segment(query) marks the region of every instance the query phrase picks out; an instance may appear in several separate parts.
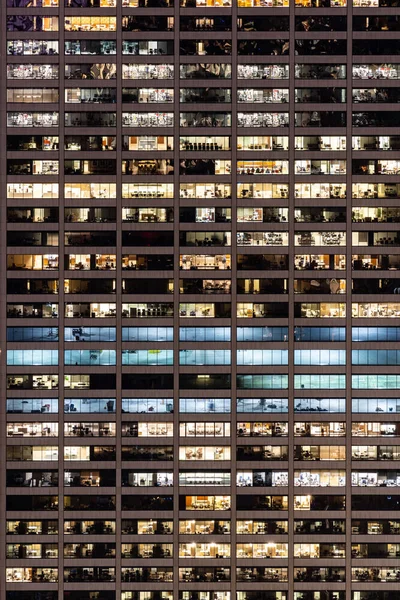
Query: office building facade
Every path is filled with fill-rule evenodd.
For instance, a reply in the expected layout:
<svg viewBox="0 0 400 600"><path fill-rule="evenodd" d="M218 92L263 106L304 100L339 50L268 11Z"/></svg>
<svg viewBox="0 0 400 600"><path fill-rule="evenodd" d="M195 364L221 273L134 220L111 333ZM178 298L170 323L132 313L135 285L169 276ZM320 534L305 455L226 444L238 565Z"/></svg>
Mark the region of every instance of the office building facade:
<svg viewBox="0 0 400 600"><path fill-rule="evenodd" d="M0 597L9 600L396 600L400 581L400 255L399 0L67 0L3 0L2 9L0 337L1 341L1 547Z"/></svg>

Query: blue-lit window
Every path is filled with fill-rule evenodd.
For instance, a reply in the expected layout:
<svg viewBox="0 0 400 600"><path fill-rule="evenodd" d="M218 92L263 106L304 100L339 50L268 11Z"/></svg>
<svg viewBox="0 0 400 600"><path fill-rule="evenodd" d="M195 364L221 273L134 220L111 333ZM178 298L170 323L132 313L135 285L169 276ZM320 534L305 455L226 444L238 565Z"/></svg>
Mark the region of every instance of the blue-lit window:
<svg viewBox="0 0 400 600"><path fill-rule="evenodd" d="M140 487L171 487L173 484L173 473L164 471L151 471L147 472L139 471L140 472L123 471L123 486Z"/></svg>
<svg viewBox="0 0 400 600"><path fill-rule="evenodd" d="M116 402L115 398L65 398L64 403L64 413L88 413L111 414L115 413L116 407Z"/></svg>
<svg viewBox="0 0 400 600"><path fill-rule="evenodd" d="M50 398L24 399L20 398L13 399L7 399L7 413L12 414L58 414L58 399Z"/></svg>
<svg viewBox="0 0 400 600"><path fill-rule="evenodd" d="M352 412L357 413L389 414L392 413L400 413L400 399L392 398L376 399L378 398L354 398L352 401Z"/></svg>
<svg viewBox="0 0 400 600"><path fill-rule="evenodd" d="M237 365L243 366L254 365L288 365L288 350L253 349L239 349L237 352Z"/></svg>
<svg viewBox="0 0 400 600"><path fill-rule="evenodd" d="M116 351L107 349L94 349L90 350L64 350L64 364L70 366L70 365L85 366L108 366L116 365Z"/></svg>
<svg viewBox="0 0 400 600"><path fill-rule="evenodd" d="M231 474L228 472L219 471L213 472L209 471L203 472L183 472L179 473L179 486L191 486L195 485L210 486L231 486Z"/></svg>
<svg viewBox="0 0 400 600"><path fill-rule="evenodd" d="M294 412L331 413L345 413L346 402L345 398L294 398Z"/></svg>
<svg viewBox="0 0 400 600"><path fill-rule="evenodd" d="M193 342L197 341L198 342L214 341L229 342L231 339L231 331L230 327L179 327L179 337L180 341Z"/></svg>
<svg viewBox="0 0 400 600"><path fill-rule="evenodd" d="M288 341L288 327L237 327L237 341L243 342L248 341L260 341L271 342Z"/></svg>
<svg viewBox="0 0 400 600"><path fill-rule="evenodd" d="M143 342L173 342L173 327L122 327L122 341Z"/></svg>
<svg viewBox="0 0 400 600"><path fill-rule="evenodd" d="M352 365L400 365L400 350L352 350Z"/></svg>
<svg viewBox="0 0 400 600"><path fill-rule="evenodd" d="M346 376L343 374L315 375L311 374L296 374L294 377L294 385L295 389L345 389L346 381Z"/></svg>
<svg viewBox="0 0 400 600"><path fill-rule="evenodd" d="M145 413L156 414L169 413L173 412L173 398L122 398L122 413L132 413L130 414Z"/></svg>
<svg viewBox="0 0 400 600"><path fill-rule="evenodd" d="M297 365L330 366L345 365L346 363L346 350L312 349L294 350L294 364Z"/></svg>
<svg viewBox="0 0 400 600"><path fill-rule="evenodd" d="M214 414L226 414L231 412L231 400L228 398L209 398L205 399L195 398L179 398L179 409L180 413L184 413L205 414L209 413Z"/></svg>
<svg viewBox="0 0 400 600"><path fill-rule="evenodd" d="M379 341L391 341L395 342L400 341L400 327L352 327L352 341L356 342Z"/></svg>
<svg viewBox="0 0 400 600"><path fill-rule="evenodd" d="M29 350L7 350L7 366L58 366L58 350L50 350L33 349Z"/></svg>
<svg viewBox="0 0 400 600"><path fill-rule="evenodd" d="M116 342L116 327L90 327L78 326L76 327L64 327L64 340L67 342L79 342L83 341L96 342Z"/></svg>
<svg viewBox="0 0 400 600"><path fill-rule="evenodd" d="M237 413L288 413L288 399L274 398L245 398L237 398Z"/></svg>
<svg viewBox="0 0 400 600"><path fill-rule="evenodd" d="M376 375L378 374L370 375L360 375L352 375L352 385L353 389L400 389L400 376L392 374Z"/></svg>
<svg viewBox="0 0 400 600"><path fill-rule="evenodd" d="M386 471L380 470L378 471L363 471L361 472L353 471L351 477L352 486L357 487L380 487L384 486L393 487L400 487L400 471Z"/></svg>
<svg viewBox="0 0 400 600"><path fill-rule="evenodd" d="M156 349L140 350L134 350L130 349L122 351L122 365L142 366L151 365L155 366L168 365L173 365L173 350L165 349L160 350Z"/></svg>
<svg viewBox="0 0 400 600"><path fill-rule="evenodd" d="M230 365L231 361L231 351L222 349L218 350L198 349L179 350L179 364L188 366L203 365Z"/></svg>
<svg viewBox="0 0 400 600"><path fill-rule="evenodd" d="M346 329L343 327L308 327L296 326L294 329L294 339L296 342L307 341L318 341L337 342L346 340Z"/></svg>
<svg viewBox="0 0 400 600"><path fill-rule="evenodd" d="M284 374L273 374L269 375L237 375L237 385L238 389L288 389L288 375Z"/></svg>
<svg viewBox="0 0 400 600"><path fill-rule="evenodd" d="M49 342L58 341L58 327L7 327L7 341L12 342Z"/></svg>

